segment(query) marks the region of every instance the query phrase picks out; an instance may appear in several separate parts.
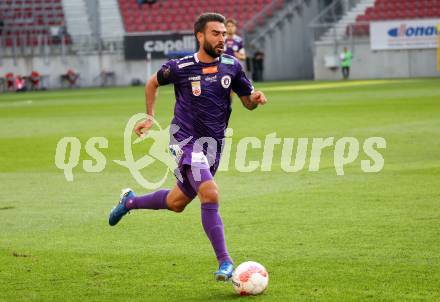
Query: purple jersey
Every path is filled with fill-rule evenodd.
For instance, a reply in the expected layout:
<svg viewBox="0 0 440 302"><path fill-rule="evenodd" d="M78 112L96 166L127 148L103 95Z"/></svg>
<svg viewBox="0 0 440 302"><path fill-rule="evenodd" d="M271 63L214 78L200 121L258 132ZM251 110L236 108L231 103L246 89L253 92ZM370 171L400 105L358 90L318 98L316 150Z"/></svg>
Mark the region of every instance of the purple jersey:
<svg viewBox="0 0 440 302"><path fill-rule="evenodd" d="M253 86L244 73L240 64L235 58L228 55L223 55L211 63L204 63L199 61L196 54L177 60L171 60L164 64L158 74L158 80L160 85L173 83L175 92L176 102L174 110L174 116L172 124L179 126L179 130L173 137L178 141L182 141L192 136L192 143L199 138L204 137L209 137L213 138L220 143L224 136L228 123L231 111L231 90L235 92L238 96L246 96L251 94L253 90Z"/></svg>
<svg viewBox="0 0 440 302"><path fill-rule="evenodd" d="M225 49L224 53L230 55L230 56L234 56L234 53L242 51L244 49L243 45L243 41L242 38L236 35L235 34L232 38L228 38L228 36L225 41Z"/></svg>

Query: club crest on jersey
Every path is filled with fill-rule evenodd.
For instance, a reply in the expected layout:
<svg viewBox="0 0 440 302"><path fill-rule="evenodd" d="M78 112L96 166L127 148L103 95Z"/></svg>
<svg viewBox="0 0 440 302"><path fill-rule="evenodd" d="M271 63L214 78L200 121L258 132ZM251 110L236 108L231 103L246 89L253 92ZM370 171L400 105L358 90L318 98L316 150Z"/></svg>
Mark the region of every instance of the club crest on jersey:
<svg viewBox="0 0 440 302"><path fill-rule="evenodd" d="M229 88L229 87L231 83L231 77L228 75L226 75L221 78L221 83L222 87L226 89Z"/></svg>
<svg viewBox="0 0 440 302"><path fill-rule="evenodd" d="M201 82L199 81L193 81L191 82L192 92L194 96L200 96L201 94Z"/></svg>

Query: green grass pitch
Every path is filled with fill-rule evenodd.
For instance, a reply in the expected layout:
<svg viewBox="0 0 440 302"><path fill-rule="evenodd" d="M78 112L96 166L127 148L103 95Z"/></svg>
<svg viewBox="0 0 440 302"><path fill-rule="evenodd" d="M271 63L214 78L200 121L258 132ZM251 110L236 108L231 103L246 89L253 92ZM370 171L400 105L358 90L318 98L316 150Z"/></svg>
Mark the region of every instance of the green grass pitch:
<svg viewBox="0 0 440 302"><path fill-rule="evenodd" d="M199 200L194 200L182 214L160 211L134 211L113 228L107 225L108 213L118 198L121 187L132 187L139 194L148 192L136 183L127 169L112 162L123 159L123 131L129 116L144 111L143 88L87 89L0 95L0 301L335 301L440 301L440 79L403 80L327 83L323 82L269 83L256 86L267 93L269 104L252 112L246 111L235 98L230 126L234 129L233 149L241 137L254 136L263 140L268 133L276 132L278 137L356 137L361 143L366 137L378 136L386 138L388 148L380 151L386 162L380 173L363 173L360 163L366 156L361 152L359 158L345 167L345 176L337 176L333 164L333 147L323 150L320 171L287 173L280 169L280 149L276 146L272 172L239 173L235 169L217 174L216 179L221 189L221 209L229 249L236 263L252 259L265 265L270 274L269 289L260 297L240 297L235 294L230 283L214 283L212 273L216 267L214 254L201 226ZM54 158L57 142L64 136L78 137L83 147L79 165L73 169L74 182L67 182L62 171L55 167ZM90 158L84 150L86 141L93 136L105 136L110 144L102 152L108 161L102 173L85 173L81 161ZM170 122L174 100L171 86L160 90L155 117L165 126ZM153 180L161 178L164 167L155 162L141 173ZM262 150L256 149L249 152L248 159L262 159ZM146 149L146 143L134 147L137 159ZM169 175L165 187L174 185L173 175Z"/></svg>

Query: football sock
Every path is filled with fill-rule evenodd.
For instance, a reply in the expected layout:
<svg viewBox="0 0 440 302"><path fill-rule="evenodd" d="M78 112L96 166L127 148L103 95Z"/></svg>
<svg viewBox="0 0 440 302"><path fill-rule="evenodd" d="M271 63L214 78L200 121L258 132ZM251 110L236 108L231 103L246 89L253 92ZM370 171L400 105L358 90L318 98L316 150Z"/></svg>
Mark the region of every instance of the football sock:
<svg viewBox="0 0 440 302"><path fill-rule="evenodd" d="M170 190L162 189L164 190L159 190L149 194L142 196L137 196L132 199L128 200L125 205L127 209L131 210L132 209L150 209L152 210L167 209L166 198Z"/></svg>
<svg viewBox="0 0 440 302"><path fill-rule="evenodd" d="M205 203L201 205L201 214L202 224L205 231L212 245L219 263L226 261L232 261L227 250L224 234L224 226L218 211L219 207L218 203Z"/></svg>
<svg viewBox="0 0 440 302"><path fill-rule="evenodd" d="M202 203L201 208L201 216L202 224L206 234L209 239L214 250L219 264L225 261L232 261L227 250L224 233L224 228L223 223L219 214L219 207L218 203L214 203ZM203 182L214 179L208 168L201 168L199 169L187 169L186 172L187 177L194 191L198 192L200 186Z"/></svg>

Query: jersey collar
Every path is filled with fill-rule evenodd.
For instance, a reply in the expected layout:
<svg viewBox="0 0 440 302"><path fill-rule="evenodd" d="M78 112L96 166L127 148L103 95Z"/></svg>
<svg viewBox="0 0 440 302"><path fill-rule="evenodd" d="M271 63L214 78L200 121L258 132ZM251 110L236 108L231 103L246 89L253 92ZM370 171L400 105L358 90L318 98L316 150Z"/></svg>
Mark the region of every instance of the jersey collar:
<svg viewBox="0 0 440 302"><path fill-rule="evenodd" d="M197 55L197 51L195 54L194 52L194 58L196 63L200 63L199 59ZM217 57L214 62L217 61L221 60L220 59L220 57ZM205 64L212 64L213 62L211 63L203 63ZM204 62L200 62L202 63Z"/></svg>

